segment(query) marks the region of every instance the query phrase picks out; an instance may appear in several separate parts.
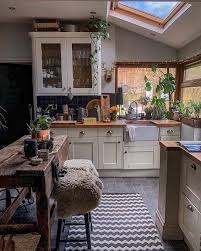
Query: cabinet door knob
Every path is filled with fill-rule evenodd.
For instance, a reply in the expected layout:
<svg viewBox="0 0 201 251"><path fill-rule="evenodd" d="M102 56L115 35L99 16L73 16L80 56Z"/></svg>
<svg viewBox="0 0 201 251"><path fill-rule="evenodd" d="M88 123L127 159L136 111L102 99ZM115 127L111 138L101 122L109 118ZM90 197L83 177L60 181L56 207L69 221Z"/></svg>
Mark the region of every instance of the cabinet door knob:
<svg viewBox="0 0 201 251"><path fill-rule="evenodd" d="M196 171L197 169L196 165L194 163L190 165L191 168Z"/></svg>
<svg viewBox="0 0 201 251"><path fill-rule="evenodd" d="M124 151L124 154L127 154L127 151Z"/></svg>
<svg viewBox="0 0 201 251"><path fill-rule="evenodd" d="M80 135L84 135L86 133L84 131L80 131Z"/></svg>
<svg viewBox="0 0 201 251"><path fill-rule="evenodd" d="M190 205L188 205L187 208L189 210L192 212L194 211L193 207Z"/></svg>
<svg viewBox="0 0 201 251"><path fill-rule="evenodd" d="M122 143L120 142L122 141L118 141L118 144Z"/></svg>
<svg viewBox="0 0 201 251"><path fill-rule="evenodd" d="M71 145L71 142L69 142L69 145Z"/></svg>
<svg viewBox="0 0 201 251"><path fill-rule="evenodd" d="M107 132L108 135L112 135L114 133L110 130L108 131Z"/></svg>

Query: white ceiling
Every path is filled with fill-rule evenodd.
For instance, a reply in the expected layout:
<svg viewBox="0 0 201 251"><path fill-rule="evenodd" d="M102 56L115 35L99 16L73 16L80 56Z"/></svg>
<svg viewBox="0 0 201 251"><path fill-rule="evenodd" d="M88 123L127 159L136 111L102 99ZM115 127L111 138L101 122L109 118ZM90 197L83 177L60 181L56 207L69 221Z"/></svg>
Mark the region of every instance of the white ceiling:
<svg viewBox="0 0 201 251"><path fill-rule="evenodd" d="M87 1L83 0L76 0L72 1L66 0L0 0L0 22L24 22L30 21L34 18L58 18L64 20L74 21L85 20L91 16L90 12L95 11L100 18L107 18L109 1L105 0L91 0ZM192 6L167 29L162 33L144 28L139 25L124 21L114 16L109 16L107 20L121 27L158 41L162 42L176 48L180 48L201 35L201 2L191 2ZM10 7L16 7L14 11L8 9Z"/></svg>
<svg viewBox="0 0 201 251"><path fill-rule="evenodd" d="M34 18L56 18L68 20L82 20L87 19L91 16L90 12L95 11L99 17L105 18L107 11L107 1L99 1L91 0L87 1L83 0L78 1L74 0L70 1L66 0L0 0L0 22L8 22L30 20ZM11 7L17 8L13 11L8 9Z"/></svg>
<svg viewBox="0 0 201 251"><path fill-rule="evenodd" d="M126 20L123 18L118 18L115 12L111 12L111 15L109 17L109 21L121 27L140 34L155 40L160 41L171 46L175 48L180 48L184 46L201 35L201 2L191 2L191 6L172 24L163 32L159 32L159 28L154 28L147 25L147 28L141 26L139 22L133 23L131 19Z"/></svg>

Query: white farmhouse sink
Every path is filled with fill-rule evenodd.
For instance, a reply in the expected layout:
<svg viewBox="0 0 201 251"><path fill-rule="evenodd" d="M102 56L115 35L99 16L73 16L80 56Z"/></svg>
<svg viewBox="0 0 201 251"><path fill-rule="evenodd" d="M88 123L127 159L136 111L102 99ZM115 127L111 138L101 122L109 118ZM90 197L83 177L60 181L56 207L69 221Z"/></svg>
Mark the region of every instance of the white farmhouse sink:
<svg viewBox="0 0 201 251"><path fill-rule="evenodd" d="M149 124L128 124L125 130L127 135L126 136L128 140L126 141L157 141L159 138L159 128L153 125Z"/></svg>

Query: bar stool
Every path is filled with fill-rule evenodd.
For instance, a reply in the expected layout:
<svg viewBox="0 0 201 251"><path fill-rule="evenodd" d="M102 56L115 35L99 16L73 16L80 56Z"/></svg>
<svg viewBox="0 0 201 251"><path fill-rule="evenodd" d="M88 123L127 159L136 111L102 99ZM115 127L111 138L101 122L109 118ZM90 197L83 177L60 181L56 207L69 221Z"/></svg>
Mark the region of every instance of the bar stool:
<svg viewBox="0 0 201 251"><path fill-rule="evenodd" d="M88 249L91 249L91 233L92 229L91 212L94 209L99 205L101 198L102 193L103 185L94 166L91 161L85 160L67 160L64 164L58 181L55 185L53 191L52 196L57 202L58 225L57 232L56 244L56 248L58 251L60 242L87 242ZM86 234L86 238L80 239L69 239L61 240L61 234L63 225L85 225ZM66 223L65 221L69 216L82 215L84 216L84 223Z"/></svg>

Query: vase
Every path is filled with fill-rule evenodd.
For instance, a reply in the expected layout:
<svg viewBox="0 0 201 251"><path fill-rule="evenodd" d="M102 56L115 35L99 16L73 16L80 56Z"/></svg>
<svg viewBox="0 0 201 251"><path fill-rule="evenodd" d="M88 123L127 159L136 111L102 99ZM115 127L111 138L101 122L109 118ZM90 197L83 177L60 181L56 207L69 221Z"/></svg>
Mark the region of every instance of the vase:
<svg viewBox="0 0 201 251"><path fill-rule="evenodd" d="M116 121L117 119L117 112L113 112L112 114L111 112L111 119L112 121Z"/></svg>

